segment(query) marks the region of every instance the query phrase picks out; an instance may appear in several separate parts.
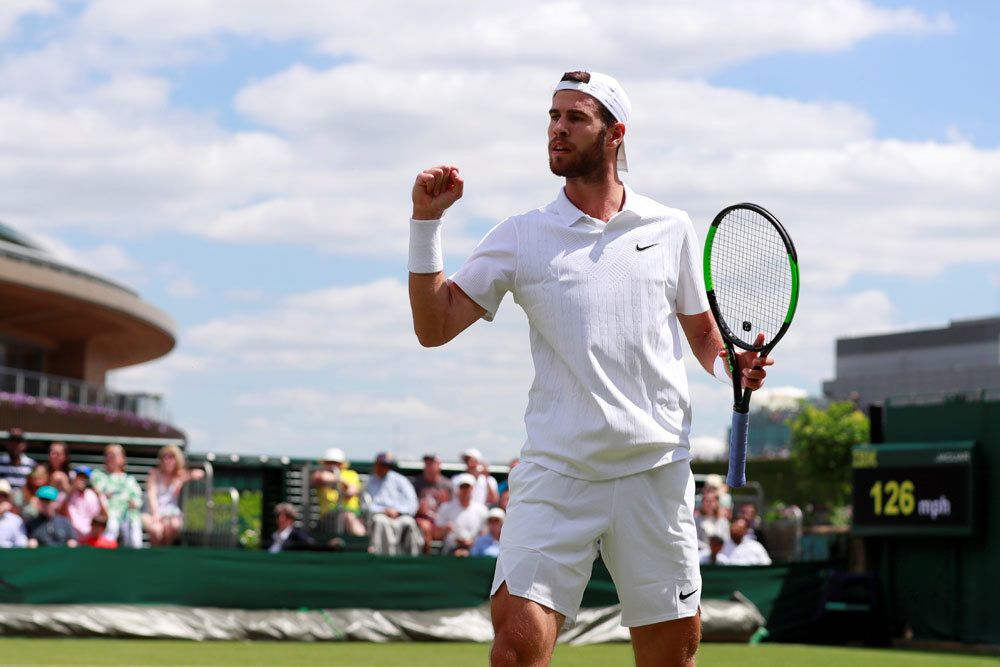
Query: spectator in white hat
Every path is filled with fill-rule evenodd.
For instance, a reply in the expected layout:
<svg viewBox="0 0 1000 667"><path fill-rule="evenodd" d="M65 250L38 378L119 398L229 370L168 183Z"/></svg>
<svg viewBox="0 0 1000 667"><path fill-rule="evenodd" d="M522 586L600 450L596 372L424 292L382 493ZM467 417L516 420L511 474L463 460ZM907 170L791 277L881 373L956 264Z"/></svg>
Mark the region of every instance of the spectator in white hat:
<svg viewBox="0 0 1000 667"><path fill-rule="evenodd" d="M11 500L12 488L9 482L5 479L0 478L0 548L21 547L27 547L28 540L22 518L13 511L14 507Z"/></svg>
<svg viewBox="0 0 1000 667"><path fill-rule="evenodd" d="M364 536L366 532L360 501L361 481L357 472L349 468L349 462L343 451L338 448L328 448L320 460L321 468L313 472L311 480L316 493L321 515L320 523L324 527L336 532L344 532L356 536Z"/></svg>
<svg viewBox="0 0 1000 667"><path fill-rule="evenodd" d="M473 493L473 499L487 506L497 504L499 500L498 482L490 474L481 452L473 447L462 452L461 458L467 467L468 474L472 475L476 480Z"/></svg>
<svg viewBox="0 0 1000 667"><path fill-rule="evenodd" d="M470 473L461 473L453 478L454 497L439 508L436 521L435 538L444 540L443 552L447 554L469 549L478 535L482 532L489 511L486 505L473 499L476 480Z"/></svg>
<svg viewBox="0 0 1000 667"><path fill-rule="evenodd" d="M473 544L470 554L472 556L484 556L496 558L499 554L499 542L503 524L507 515L504 510L498 507L490 509L487 518L487 532L477 538Z"/></svg>

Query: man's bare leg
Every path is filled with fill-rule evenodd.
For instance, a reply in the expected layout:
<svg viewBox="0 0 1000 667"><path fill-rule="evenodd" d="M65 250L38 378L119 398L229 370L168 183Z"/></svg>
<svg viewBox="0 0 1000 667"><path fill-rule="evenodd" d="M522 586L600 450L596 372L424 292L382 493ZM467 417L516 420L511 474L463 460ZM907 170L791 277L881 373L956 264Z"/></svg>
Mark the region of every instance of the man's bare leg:
<svg viewBox="0 0 1000 667"><path fill-rule="evenodd" d="M629 628L637 667L695 667L695 657L699 644L701 635L700 612L692 617L662 622L644 626Z"/></svg>
<svg viewBox="0 0 1000 667"><path fill-rule="evenodd" d="M511 595L503 583L492 598L491 610L495 636L490 658L491 667L543 667L549 665L559 632L565 619L563 615L528 599Z"/></svg>

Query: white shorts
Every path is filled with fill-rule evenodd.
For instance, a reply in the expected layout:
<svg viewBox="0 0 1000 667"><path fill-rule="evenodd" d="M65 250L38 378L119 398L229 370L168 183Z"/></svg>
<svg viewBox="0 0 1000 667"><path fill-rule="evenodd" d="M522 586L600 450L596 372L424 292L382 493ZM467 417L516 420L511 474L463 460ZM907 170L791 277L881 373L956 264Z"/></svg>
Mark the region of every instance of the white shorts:
<svg viewBox="0 0 1000 667"><path fill-rule="evenodd" d="M622 624L630 628L696 615L700 602L701 582L694 510L694 479L687 459L623 478L594 482L569 477L526 461L516 466L509 477L510 501L500 540L500 550L491 595L506 581L509 594L529 599L565 615L568 628L574 621L599 550L612 577L622 606Z"/></svg>

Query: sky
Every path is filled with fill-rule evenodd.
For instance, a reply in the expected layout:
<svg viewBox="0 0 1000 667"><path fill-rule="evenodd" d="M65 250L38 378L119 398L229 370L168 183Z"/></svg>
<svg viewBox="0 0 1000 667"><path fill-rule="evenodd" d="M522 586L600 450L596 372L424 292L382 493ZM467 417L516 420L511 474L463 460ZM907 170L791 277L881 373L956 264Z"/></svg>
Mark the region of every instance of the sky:
<svg viewBox="0 0 1000 667"><path fill-rule="evenodd" d="M423 350L413 336L405 285L409 188L420 169L443 162L461 167L466 195L445 217L445 270L456 271L482 234L502 219L552 201L561 183L546 169L545 134L550 93L564 70L588 69L616 75L633 99L627 182L637 191L689 212L701 238L717 210L738 200L762 203L782 220L797 244L803 290L794 324L777 349L767 386L819 393L822 381L832 378L837 337L948 324L949 320L993 316L1000 308L1000 145L997 25L1000 5L990 2L824 0L540 1L419 3L237 0L4 0L0 5L0 218L63 259L126 283L176 320L178 344L166 358L109 374L116 390L162 392L175 424L187 432L192 450L313 456L334 445L360 461L388 448L407 458L432 450L452 459L472 445L500 464L515 456L524 439L523 414L532 374L525 317L507 297L494 323L479 322L446 347ZM721 451L730 411L730 391L690 362L695 450L707 455Z"/></svg>

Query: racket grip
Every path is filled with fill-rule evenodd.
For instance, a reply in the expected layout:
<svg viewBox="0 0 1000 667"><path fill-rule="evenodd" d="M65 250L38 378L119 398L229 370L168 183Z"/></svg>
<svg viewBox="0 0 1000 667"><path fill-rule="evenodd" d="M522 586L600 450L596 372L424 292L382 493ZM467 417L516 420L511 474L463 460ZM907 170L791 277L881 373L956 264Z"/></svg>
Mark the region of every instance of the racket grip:
<svg viewBox="0 0 1000 667"><path fill-rule="evenodd" d="M738 412L734 411L732 419L729 464L727 478L727 483L730 487L739 488L746 485L746 474L745 470L748 436L749 412Z"/></svg>

